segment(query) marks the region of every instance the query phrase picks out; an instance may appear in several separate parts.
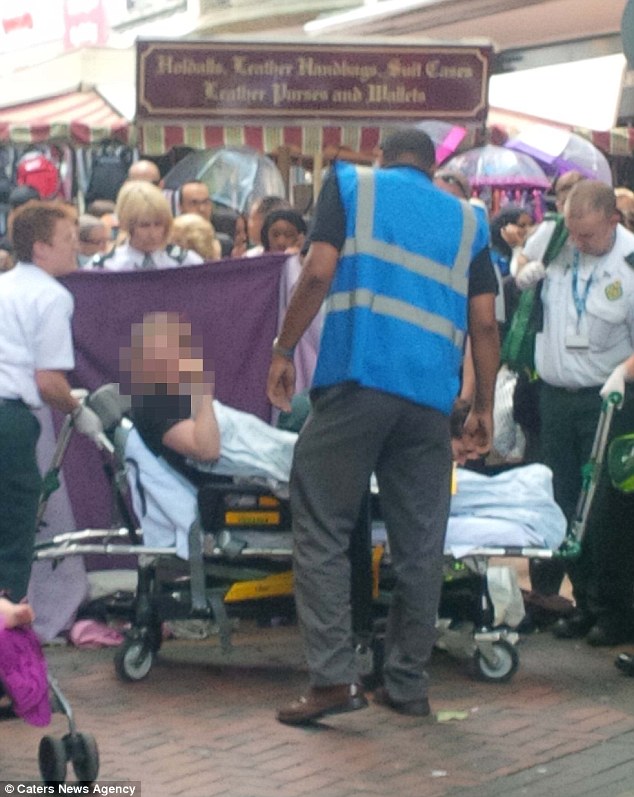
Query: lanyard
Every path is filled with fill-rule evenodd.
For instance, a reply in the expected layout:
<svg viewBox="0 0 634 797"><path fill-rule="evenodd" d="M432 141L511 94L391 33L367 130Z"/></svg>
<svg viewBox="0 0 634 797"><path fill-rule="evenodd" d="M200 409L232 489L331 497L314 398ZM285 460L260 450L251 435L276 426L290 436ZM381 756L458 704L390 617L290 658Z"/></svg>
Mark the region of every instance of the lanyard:
<svg viewBox="0 0 634 797"><path fill-rule="evenodd" d="M586 303L596 270L596 266L588 277L583 294L579 295L579 252L576 248L574 251L572 269L572 288L573 300L576 308L578 325L580 324L583 314L585 313Z"/></svg>

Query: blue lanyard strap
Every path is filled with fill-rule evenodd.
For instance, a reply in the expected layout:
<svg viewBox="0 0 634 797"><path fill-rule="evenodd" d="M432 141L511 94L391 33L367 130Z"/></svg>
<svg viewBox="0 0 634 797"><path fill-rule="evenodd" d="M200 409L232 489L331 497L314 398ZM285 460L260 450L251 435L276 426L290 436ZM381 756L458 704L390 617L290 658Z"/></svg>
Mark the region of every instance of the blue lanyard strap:
<svg viewBox="0 0 634 797"><path fill-rule="evenodd" d="M590 275L586 283L584 292L582 296L579 293L579 252L576 248L573 255L572 274L572 287L573 299L577 314L578 321L580 321L585 311L587 300L594 276L594 270Z"/></svg>

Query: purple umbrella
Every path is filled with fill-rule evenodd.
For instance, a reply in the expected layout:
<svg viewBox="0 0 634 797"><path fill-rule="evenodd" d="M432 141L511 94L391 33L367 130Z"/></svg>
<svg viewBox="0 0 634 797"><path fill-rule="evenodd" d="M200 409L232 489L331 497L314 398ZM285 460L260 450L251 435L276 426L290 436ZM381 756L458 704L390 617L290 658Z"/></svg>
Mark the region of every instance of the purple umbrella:
<svg viewBox="0 0 634 797"><path fill-rule="evenodd" d="M434 144L436 152L436 161L439 166L442 163L454 153L465 137L467 132L466 128L447 122L439 120L425 120L415 126L429 135Z"/></svg>
<svg viewBox="0 0 634 797"><path fill-rule="evenodd" d="M455 156L444 164L445 168L459 171L465 174L474 188L479 189L485 186L496 188L539 189L550 189L551 182L539 164L531 156L492 144L475 148Z"/></svg>
<svg viewBox="0 0 634 797"><path fill-rule="evenodd" d="M529 155L541 164L547 174L553 178L567 171L576 170L589 179L595 179L612 185L612 176L609 164L603 153L588 140L572 132L543 125L533 125L505 144L506 148Z"/></svg>

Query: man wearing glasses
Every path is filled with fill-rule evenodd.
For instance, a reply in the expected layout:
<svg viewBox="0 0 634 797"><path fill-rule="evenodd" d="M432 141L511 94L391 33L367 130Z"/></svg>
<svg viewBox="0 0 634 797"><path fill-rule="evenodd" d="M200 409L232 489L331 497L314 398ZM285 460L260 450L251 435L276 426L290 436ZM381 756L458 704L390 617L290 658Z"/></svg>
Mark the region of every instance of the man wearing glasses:
<svg viewBox="0 0 634 797"><path fill-rule="evenodd" d="M211 221L214 206L209 194L209 190L206 184L201 181L191 181L186 183L181 187L180 194L180 214L190 213L194 213L199 215L207 221Z"/></svg>

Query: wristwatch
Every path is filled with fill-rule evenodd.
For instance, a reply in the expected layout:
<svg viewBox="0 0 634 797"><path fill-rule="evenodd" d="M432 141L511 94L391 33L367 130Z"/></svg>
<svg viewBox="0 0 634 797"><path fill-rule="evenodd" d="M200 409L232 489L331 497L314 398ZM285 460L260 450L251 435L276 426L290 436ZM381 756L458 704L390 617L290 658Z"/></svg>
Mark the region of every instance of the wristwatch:
<svg viewBox="0 0 634 797"><path fill-rule="evenodd" d="M295 347L290 348L286 348L282 346L278 343L278 338L276 337L273 342L272 346L272 350L273 354L281 356L287 359L292 361L294 356Z"/></svg>

